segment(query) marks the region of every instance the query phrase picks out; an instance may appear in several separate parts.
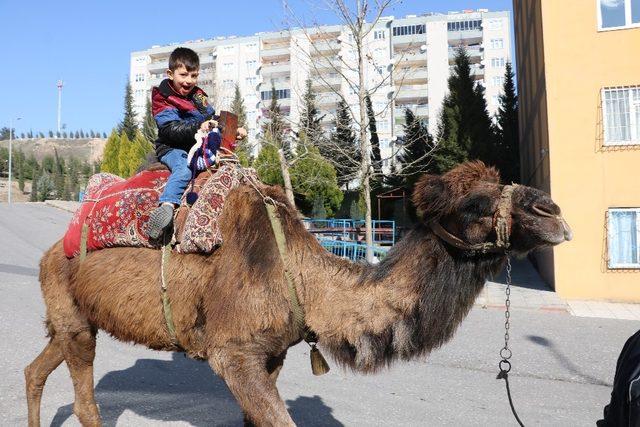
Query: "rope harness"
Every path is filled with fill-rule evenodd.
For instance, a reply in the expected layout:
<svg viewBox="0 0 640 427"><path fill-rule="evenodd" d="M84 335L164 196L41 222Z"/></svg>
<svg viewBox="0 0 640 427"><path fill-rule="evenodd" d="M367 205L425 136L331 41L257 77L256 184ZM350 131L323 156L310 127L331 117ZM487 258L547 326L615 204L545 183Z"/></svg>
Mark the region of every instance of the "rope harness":
<svg viewBox="0 0 640 427"><path fill-rule="evenodd" d="M433 232L444 241L457 248L467 251L472 254L501 253L507 257L506 273L505 324L504 345L500 351L499 372L496 379L504 379L510 408L516 420L520 426L525 427L516 412L511 394L508 375L511 369L511 362L512 352L509 347L510 313L510 296L512 280L511 272L512 268L509 253L510 244L512 195L518 184L512 184L503 187L498 206L493 218L493 226L496 236L495 242L486 242L471 244L450 233L436 220L429 223Z"/></svg>

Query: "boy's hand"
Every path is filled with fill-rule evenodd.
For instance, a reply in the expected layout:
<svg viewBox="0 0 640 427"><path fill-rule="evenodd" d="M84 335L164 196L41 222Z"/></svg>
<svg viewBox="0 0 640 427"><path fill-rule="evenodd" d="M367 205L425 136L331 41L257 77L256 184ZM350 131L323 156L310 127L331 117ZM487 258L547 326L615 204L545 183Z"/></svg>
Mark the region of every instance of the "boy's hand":
<svg viewBox="0 0 640 427"><path fill-rule="evenodd" d="M215 120L210 120L203 122L200 127L200 130L207 132L211 131L212 130L218 126L218 122Z"/></svg>
<svg viewBox="0 0 640 427"><path fill-rule="evenodd" d="M245 139L247 136L247 132L244 128L240 127L237 130L236 139L239 140Z"/></svg>

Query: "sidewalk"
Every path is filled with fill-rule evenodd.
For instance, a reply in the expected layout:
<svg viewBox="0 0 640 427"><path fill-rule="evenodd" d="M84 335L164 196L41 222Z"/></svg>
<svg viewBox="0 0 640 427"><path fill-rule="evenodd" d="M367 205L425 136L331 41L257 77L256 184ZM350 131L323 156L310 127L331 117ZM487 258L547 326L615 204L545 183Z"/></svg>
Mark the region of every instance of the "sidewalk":
<svg viewBox="0 0 640 427"><path fill-rule="evenodd" d="M528 260L514 260L512 262L512 284L510 298L512 308L557 312L565 312L577 317L590 317L629 320L640 320L640 304L620 303L597 301L571 300L564 300L548 287ZM487 281L485 288L476 301L476 305L486 308L495 308L504 309L505 305L506 276L504 272L493 281Z"/></svg>

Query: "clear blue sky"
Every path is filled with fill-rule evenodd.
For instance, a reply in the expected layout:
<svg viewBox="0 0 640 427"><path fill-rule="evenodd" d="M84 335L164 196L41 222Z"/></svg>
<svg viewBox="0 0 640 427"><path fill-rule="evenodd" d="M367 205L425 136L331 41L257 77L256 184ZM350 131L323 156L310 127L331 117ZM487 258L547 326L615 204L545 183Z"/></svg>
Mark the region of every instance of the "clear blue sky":
<svg viewBox="0 0 640 427"><path fill-rule="evenodd" d="M0 78L4 88L0 106L0 127L8 126L10 117L23 117L14 126L17 132L56 130L57 95L56 80L64 79L62 123L66 123L68 130L89 129L107 132L121 120L123 108L123 95L129 68L130 51L146 49L152 45L226 35L243 35L283 28L286 19L281 0L247 1L183 1L112 0L26 1L0 0L0 38L5 59L0 69ZM398 17L410 14L468 9L512 10L512 0L403 0L386 14ZM329 12L310 8L310 4L323 1L293 0L294 7L310 23L312 19L322 23L336 23L337 19Z"/></svg>

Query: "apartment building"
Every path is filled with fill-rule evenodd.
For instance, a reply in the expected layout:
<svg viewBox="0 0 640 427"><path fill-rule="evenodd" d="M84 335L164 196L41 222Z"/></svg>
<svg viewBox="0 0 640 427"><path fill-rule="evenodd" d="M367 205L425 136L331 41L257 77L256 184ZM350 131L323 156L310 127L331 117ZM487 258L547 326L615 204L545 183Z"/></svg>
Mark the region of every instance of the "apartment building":
<svg viewBox="0 0 640 427"><path fill-rule="evenodd" d="M640 58L634 51L640 44L640 2L633 0L514 0L514 14L520 112L521 161L523 182L547 191L559 205L574 232L573 240L554 249L536 254L538 269L561 297L640 302L640 177Z"/></svg>
<svg viewBox="0 0 640 427"><path fill-rule="evenodd" d="M150 89L162 80L170 52L179 45L189 47L197 52L201 59L201 86L212 98L217 109L229 108L235 84L239 84L248 114L249 137L255 138L271 98L271 86L275 87L280 106L294 128L298 122L302 97L307 79L311 79L326 130L332 130L338 103L343 98L358 116L357 72L354 68L357 58L351 35L345 26L336 25L275 32L263 32L247 37L220 37L152 47L131 54L130 78L137 112L141 118ZM364 44L366 56L364 75L371 93L383 158L390 158L396 138L402 135L405 109L409 108L419 117L426 121L431 132L436 133L440 108L447 89L447 80L453 63L455 47L463 44L470 54L474 78L485 87L489 114L496 113L506 64L511 59L510 20L508 12L492 12L482 9L436 14L409 15L403 18L382 17L369 32Z"/></svg>

